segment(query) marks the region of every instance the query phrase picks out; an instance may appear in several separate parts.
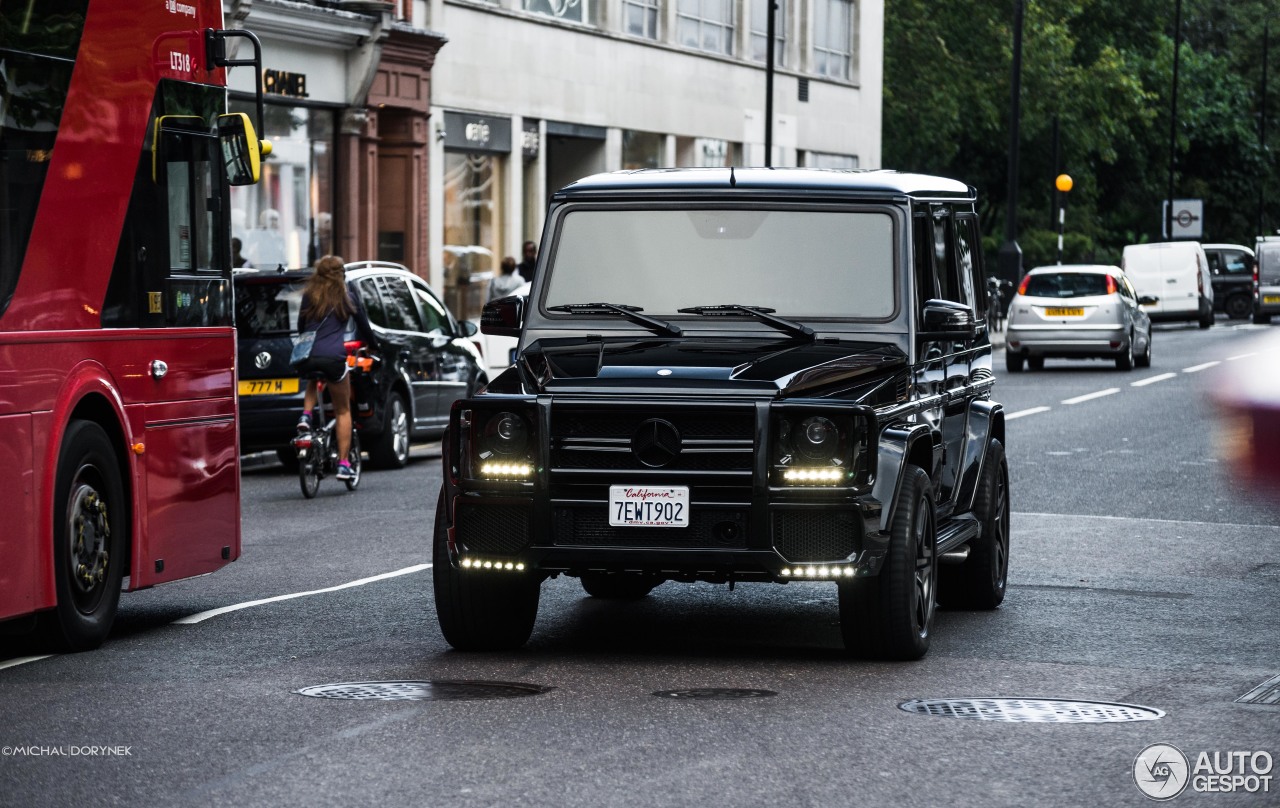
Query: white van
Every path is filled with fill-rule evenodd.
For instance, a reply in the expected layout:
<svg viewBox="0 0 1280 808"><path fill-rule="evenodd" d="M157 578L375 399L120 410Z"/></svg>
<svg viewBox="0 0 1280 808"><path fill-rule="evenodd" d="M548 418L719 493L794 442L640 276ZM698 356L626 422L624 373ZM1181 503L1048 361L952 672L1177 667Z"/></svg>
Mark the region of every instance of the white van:
<svg viewBox="0 0 1280 808"><path fill-rule="evenodd" d="M1129 245L1123 249L1122 268L1133 284L1139 296L1157 297L1157 302L1143 307L1153 321L1181 320L1198 322L1201 329L1211 327L1214 321L1212 281L1206 255L1200 243L1188 241Z"/></svg>

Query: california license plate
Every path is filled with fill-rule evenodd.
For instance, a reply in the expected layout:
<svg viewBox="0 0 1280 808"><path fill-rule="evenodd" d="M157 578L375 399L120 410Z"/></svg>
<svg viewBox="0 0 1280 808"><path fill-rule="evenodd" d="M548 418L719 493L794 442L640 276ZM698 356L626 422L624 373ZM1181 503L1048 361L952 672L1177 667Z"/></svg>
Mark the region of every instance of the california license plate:
<svg viewBox="0 0 1280 808"><path fill-rule="evenodd" d="M609 488L609 522L610 526L633 527L643 526L656 527L689 527L689 490L687 486L634 486L616 485Z"/></svg>
<svg viewBox="0 0 1280 808"><path fill-rule="evenodd" d="M1066 308L1060 307L1058 308L1046 308L1045 315L1051 317L1080 317L1084 315L1084 308Z"/></svg>
<svg viewBox="0 0 1280 808"><path fill-rule="evenodd" d="M1265 304L1280 304L1280 295L1264 295L1261 301Z"/></svg>
<svg viewBox="0 0 1280 808"><path fill-rule="evenodd" d="M287 378L285 379L274 379L240 380L238 386L239 395L273 395L296 394L299 389L299 378Z"/></svg>

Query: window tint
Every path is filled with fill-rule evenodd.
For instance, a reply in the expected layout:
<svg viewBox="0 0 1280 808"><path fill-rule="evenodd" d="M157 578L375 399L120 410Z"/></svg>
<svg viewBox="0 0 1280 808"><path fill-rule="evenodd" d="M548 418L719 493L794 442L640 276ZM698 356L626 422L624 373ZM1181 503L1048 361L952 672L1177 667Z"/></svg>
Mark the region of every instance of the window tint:
<svg viewBox="0 0 1280 808"><path fill-rule="evenodd" d="M1099 273L1049 273L1033 275L1029 277L1025 295L1033 297L1065 298L1107 295L1107 276Z"/></svg>
<svg viewBox="0 0 1280 808"><path fill-rule="evenodd" d="M410 286L420 306L424 328L426 332L440 331L446 333L452 333L447 312L443 306L428 289L425 285L411 281Z"/></svg>
<svg viewBox="0 0 1280 808"><path fill-rule="evenodd" d="M386 309L387 327L395 330L412 331L422 331L422 322L416 305L405 282L400 278L379 276L377 280Z"/></svg>
<svg viewBox="0 0 1280 808"><path fill-rule="evenodd" d="M374 325L384 328L388 327L386 311L379 293L377 289L373 278L367 278L360 281L358 287L361 300L365 308L370 322Z"/></svg>

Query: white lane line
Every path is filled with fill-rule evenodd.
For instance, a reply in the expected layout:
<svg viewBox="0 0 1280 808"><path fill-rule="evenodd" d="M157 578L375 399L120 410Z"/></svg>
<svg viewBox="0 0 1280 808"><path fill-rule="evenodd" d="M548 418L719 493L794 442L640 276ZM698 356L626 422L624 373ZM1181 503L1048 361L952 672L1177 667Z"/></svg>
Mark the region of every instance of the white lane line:
<svg viewBox="0 0 1280 808"><path fill-rule="evenodd" d="M1065 405L1072 405L1099 398L1114 394L1120 392L1120 388L1108 388L1108 389L1087 394L1064 400L1061 403Z"/></svg>
<svg viewBox="0 0 1280 808"><path fill-rule="evenodd" d="M1047 406L1039 406L1036 407L1011 413L1005 415L1005 421L1012 420L1027 416L1049 411L1051 408Z"/></svg>
<svg viewBox="0 0 1280 808"><path fill-rule="evenodd" d="M1215 360L1183 369L1182 373L1194 373L1221 364L1220 361Z"/></svg>
<svg viewBox="0 0 1280 808"><path fill-rule="evenodd" d="M4 669L13 667L46 659L51 658L56 655L40 655L38 656L33 656L19 657L4 661L0 661L0 669Z"/></svg>
<svg viewBox="0 0 1280 808"><path fill-rule="evenodd" d="M1022 517L1044 517L1078 519L1087 519L1146 522L1176 525L1192 525L1219 528L1251 528L1280 531L1280 525L1208 522L1188 520L1175 520L1130 516L1099 515L1091 514L1059 514L1036 512L1011 512L1015 515Z"/></svg>
<svg viewBox="0 0 1280 808"><path fill-rule="evenodd" d="M1134 382L1129 386L1136 387L1141 387L1161 381L1176 377L1176 373L1168 372Z"/></svg>
<svg viewBox="0 0 1280 808"><path fill-rule="evenodd" d="M195 614L175 620L173 624L188 625L196 624L219 615L239 610L280 601L333 592L413 573L432 568L433 564L421 564L398 570L321 589L287 594L222 607Z"/></svg>
<svg viewBox="0 0 1280 808"><path fill-rule="evenodd" d="M1243 354L1227 357L1227 361L1234 361L1245 358L1251 357L1256 355L1256 352L1252 352Z"/></svg>

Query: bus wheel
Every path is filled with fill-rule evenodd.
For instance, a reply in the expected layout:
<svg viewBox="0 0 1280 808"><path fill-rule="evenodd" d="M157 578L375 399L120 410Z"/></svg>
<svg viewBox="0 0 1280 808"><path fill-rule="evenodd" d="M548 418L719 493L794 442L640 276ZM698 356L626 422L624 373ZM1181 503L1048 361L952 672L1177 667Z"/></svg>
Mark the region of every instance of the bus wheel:
<svg viewBox="0 0 1280 808"><path fill-rule="evenodd" d="M57 651L79 651L97 648L106 639L115 617L120 596L128 528L127 508L117 455L104 429L94 422L79 420L70 423L59 455L54 500L53 529L55 577L57 606L40 616L42 638Z"/></svg>

